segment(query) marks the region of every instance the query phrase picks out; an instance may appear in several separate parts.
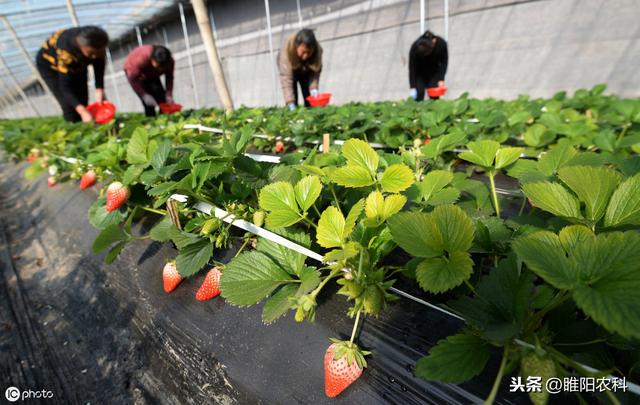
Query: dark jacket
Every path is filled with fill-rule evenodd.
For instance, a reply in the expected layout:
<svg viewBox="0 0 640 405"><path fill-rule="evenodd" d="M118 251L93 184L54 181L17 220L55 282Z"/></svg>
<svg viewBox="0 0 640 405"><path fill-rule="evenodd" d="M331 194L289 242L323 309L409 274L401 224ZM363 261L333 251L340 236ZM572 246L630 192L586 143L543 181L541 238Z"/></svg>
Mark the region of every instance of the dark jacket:
<svg viewBox="0 0 640 405"><path fill-rule="evenodd" d="M416 77L419 76L432 84L444 79L448 63L448 53L446 40L427 31L411 45L409 57L409 80L411 89L416 87ZM418 53L418 45L421 39L428 39L435 38L436 42L433 50L429 55L425 56Z"/></svg>
<svg viewBox="0 0 640 405"><path fill-rule="evenodd" d="M145 94L143 83L146 80L157 78L164 74L166 85L166 94L172 95L174 72L174 61L172 60L169 67L165 70L154 68L151 62L153 50L153 45L143 45L134 49L128 56L124 64L124 68L130 83L135 92L141 97Z"/></svg>
<svg viewBox="0 0 640 405"><path fill-rule="evenodd" d="M60 87L66 101L69 105L74 106L81 104L75 95L73 89L75 80L85 76L81 73L85 73L89 64L93 65L95 78L95 88L104 88L104 81L105 59L101 58L93 60L84 57L76 43L76 37L81 29L77 27L58 31L52 34L45 42L38 53L36 62L40 65L45 64L51 69L59 73Z"/></svg>

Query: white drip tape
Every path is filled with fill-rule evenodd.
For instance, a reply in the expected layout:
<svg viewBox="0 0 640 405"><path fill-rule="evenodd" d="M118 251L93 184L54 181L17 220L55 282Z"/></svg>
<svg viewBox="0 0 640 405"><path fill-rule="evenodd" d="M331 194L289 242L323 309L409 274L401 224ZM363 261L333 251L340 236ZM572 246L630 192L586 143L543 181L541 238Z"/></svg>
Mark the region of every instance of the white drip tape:
<svg viewBox="0 0 640 405"><path fill-rule="evenodd" d="M74 164L78 163L78 159L71 157L60 156L59 159L65 162L70 164Z"/></svg>
<svg viewBox="0 0 640 405"><path fill-rule="evenodd" d="M200 124L185 124L183 128L186 129L195 129L200 131L218 133L222 134L224 131L220 129L216 128L207 127Z"/></svg>
<svg viewBox="0 0 640 405"><path fill-rule="evenodd" d="M304 255L323 264L323 256L291 241L279 235L257 226L250 222L240 219L236 219L234 215L227 212L208 203L197 202L194 208L208 215L214 215L218 218L226 222L285 247ZM443 308L398 289L394 287L389 287L391 292L420 304L436 310L452 317L467 322L464 318ZM631 382L625 381L628 391L640 396L640 386ZM516 344L533 349L535 346L519 339L514 339ZM186 203L187 196L175 194L169 198ZM580 366L589 372L596 373L600 372L600 370L575 362ZM615 378L609 374L608 379Z"/></svg>
<svg viewBox="0 0 640 405"><path fill-rule="evenodd" d="M244 155L254 160L254 161L272 163L280 163L280 157L271 155L253 154L249 153L245 153Z"/></svg>
<svg viewBox="0 0 640 405"><path fill-rule="evenodd" d="M225 132L221 129L212 127L207 127L200 124L186 124L182 127L185 129L195 129L200 131L216 133L221 134ZM255 138L269 140L280 140L286 142L294 142L293 138L290 137L274 136L263 134L254 134L253 137ZM378 149L391 148L383 144L377 143L369 143L370 147ZM317 140L309 140L304 142L305 144L321 145L323 141ZM331 144L338 145L343 145L345 141L343 140L334 140Z"/></svg>

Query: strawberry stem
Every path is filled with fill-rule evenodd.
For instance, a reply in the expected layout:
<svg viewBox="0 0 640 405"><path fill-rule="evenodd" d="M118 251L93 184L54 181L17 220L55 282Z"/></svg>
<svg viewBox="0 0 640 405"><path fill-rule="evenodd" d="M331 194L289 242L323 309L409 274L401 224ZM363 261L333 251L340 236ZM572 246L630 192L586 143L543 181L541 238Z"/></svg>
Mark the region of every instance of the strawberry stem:
<svg viewBox="0 0 640 405"><path fill-rule="evenodd" d="M239 256L245 248L250 241L251 240L248 236L247 238L245 238L244 242L238 251L235 255L234 258Z"/></svg>
<svg viewBox="0 0 640 405"><path fill-rule="evenodd" d="M491 169L488 173L489 181L490 179L491 192L493 200L495 210L496 214L497 217L500 218L500 210L499 201L497 195L495 183L494 179L495 173L493 169Z"/></svg>
<svg viewBox="0 0 640 405"><path fill-rule="evenodd" d="M498 389L504 373L506 364L508 358L509 346L505 346L500 366L495 380L491 391L489 397L485 400L484 405L492 405L497 395Z"/></svg>
<svg viewBox="0 0 640 405"><path fill-rule="evenodd" d="M144 210L161 215L166 215L166 211L147 207L145 206L141 206L141 205L137 207L139 207L143 209Z"/></svg>
<svg viewBox="0 0 640 405"><path fill-rule="evenodd" d="M360 319L361 311L358 311L356 317L353 328L350 340L350 342L349 346L351 347L353 343L356 333L358 326L359 321Z"/></svg>

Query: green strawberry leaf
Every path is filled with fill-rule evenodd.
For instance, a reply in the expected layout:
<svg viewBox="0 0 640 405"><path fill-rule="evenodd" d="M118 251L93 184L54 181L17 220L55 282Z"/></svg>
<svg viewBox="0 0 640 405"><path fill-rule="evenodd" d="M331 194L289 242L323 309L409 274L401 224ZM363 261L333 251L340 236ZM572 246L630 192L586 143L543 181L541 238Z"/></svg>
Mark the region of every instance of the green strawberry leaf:
<svg viewBox="0 0 640 405"><path fill-rule="evenodd" d="M433 210L432 215L442 236L443 245L443 249L449 252L460 251L467 251L471 246L474 238L475 226L470 217L459 207L452 205L442 205L437 207Z"/></svg>
<svg viewBox="0 0 640 405"><path fill-rule="evenodd" d="M462 159L470 162L482 167L487 168L493 167L493 163L500 146L498 142L490 140L478 141L470 142L467 146L470 151L460 153L459 156Z"/></svg>
<svg viewBox="0 0 640 405"><path fill-rule="evenodd" d="M414 256L423 258L436 257L442 255L443 251L443 238L434 219L430 214L419 212L401 212L388 219L387 224L391 232L394 241L404 250Z"/></svg>
<svg viewBox="0 0 640 405"><path fill-rule="evenodd" d="M448 258L444 257L437 257L424 259L418 266L416 270L416 278L421 288L428 292L437 293L441 293L449 290L459 285L469 278L473 271L473 262L467 252L461 251L449 252Z"/></svg>
<svg viewBox="0 0 640 405"><path fill-rule="evenodd" d="M505 147L499 149L496 154L495 161L495 168L500 169L504 168L516 162L520 157L523 151L523 148L515 147Z"/></svg>
<svg viewBox="0 0 640 405"><path fill-rule="evenodd" d="M279 289L272 296L267 299L263 308L262 317L263 323L268 324L272 323L282 316L286 314L291 307L290 298L295 297L298 286L294 284L286 284Z"/></svg>
<svg viewBox="0 0 640 405"><path fill-rule="evenodd" d="M574 285L575 277L570 268L570 263L566 255L559 237L554 233L547 231L538 231L517 239L512 242L512 246L517 255L526 263L528 268L541 277L547 282L558 289L569 289Z"/></svg>
<svg viewBox="0 0 640 405"><path fill-rule="evenodd" d="M543 154L538 161L538 168L545 176L551 176L555 174L557 170L572 159L577 153L575 149L572 146L565 144L557 146Z"/></svg>
<svg viewBox="0 0 640 405"><path fill-rule="evenodd" d="M344 237L346 223L345 218L338 208L331 206L330 205L322 214L319 220L316 237L319 245L326 248L341 247L345 242L345 235Z"/></svg>
<svg viewBox="0 0 640 405"><path fill-rule="evenodd" d="M303 255L277 243L264 238L259 238L257 245L256 250L266 255L275 263L288 273L292 275L299 275L303 270L306 257ZM273 232L289 240L306 247L310 247L310 236L302 230L284 229L272 229Z"/></svg>
<svg viewBox="0 0 640 405"><path fill-rule="evenodd" d="M428 355L418 360L416 364L415 372L416 376L426 380L432 380L458 384L468 380L474 376L479 374L485 367L490 355L490 348L488 343L477 337L464 334L457 334L440 341L430 351Z"/></svg>
<svg viewBox="0 0 640 405"><path fill-rule="evenodd" d="M295 197L300 209L304 212L308 211L318 198L322 190L322 186L319 178L315 176L307 176L298 182L295 187Z"/></svg>
<svg viewBox="0 0 640 405"><path fill-rule="evenodd" d="M192 243L181 249L176 259L176 266L179 273L184 277L188 277L196 273L207 264L213 253L213 245L207 238L194 243Z"/></svg>
<svg viewBox="0 0 640 405"><path fill-rule="evenodd" d="M180 235L180 232L171 221L169 217L167 216L152 228L149 234L150 238L155 241L161 242L165 242L174 239Z"/></svg>
<svg viewBox="0 0 640 405"><path fill-rule="evenodd" d="M268 211L281 210L290 211L296 213L300 212L296 200L296 196L293 185L287 182L276 182L263 187L259 196L259 204L261 208Z"/></svg>
<svg viewBox="0 0 640 405"><path fill-rule="evenodd" d="M422 181L418 183L418 187L420 191L420 199L421 199L427 202L437 193L449 184L453 179L453 175L450 171L438 170L434 170L427 173Z"/></svg>
<svg viewBox="0 0 640 405"><path fill-rule="evenodd" d="M128 143L127 149L126 160L131 164L140 164L146 166L149 162L147 152L149 145L149 140L147 132L145 128L141 126L135 129Z"/></svg>
<svg viewBox="0 0 640 405"><path fill-rule="evenodd" d="M581 201L585 202L586 208L586 217L594 223L598 221L605 213L608 201L620 182L621 176L614 170L604 167L582 166L569 166L561 168L558 172L558 176L578 197Z"/></svg>
<svg viewBox="0 0 640 405"><path fill-rule="evenodd" d="M106 211L105 204L106 206L106 197L100 197L92 204L89 210L89 222L95 227L99 229L103 229L111 225L118 224L125 220L126 216L126 210L122 209L115 210L110 212Z"/></svg>
<svg viewBox="0 0 640 405"><path fill-rule="evenodd" d="M119 242L112 247L107 254L104 259L105 264L109 264L113 263L118 256L122 251L126 245L128 241L124 240Z"/></svg>
<svg viewBox="0 0 640 405"><path fill-rule="evenodd" d="M384 171L380 180L383 191L393 193L398 193L407 189L413 184L415 179L413 173L409 167L403 164L393 164Z"/></svg>
<svg viewBox="0 0 640 405"><path fill-rule="evenodd" d="M127 233L116 224L110 225L102 230L95 240L92 246L92 253L99 253L107 248L113 244L120 241L127 240L129 237Z"/></svg>
<svg viewBox="0 0 640 405"><path fill-rule="evenodd" d="M563 217L581 219L580 206L578 199L561 185L557 183L552 183L545 180L540 182L536 182L524 184L522 189L526 196L530 199L534 206L538 207L555 215Z"/></svg>
<svg viewBox="0 0 640 405"><path fill-rule="evenodd" d="M555 139L555 134L551 131L545 126L541 124L536 123L531 126L525 131L524 136L524 140L525 144L532 147L539 148L551 142Z"/></svg>
<svg viewBox="0 0 640 405"><path fill-rule="evenodd" d="M379 156L368 143L359 139L350 139L343 144L342 149L342 154L347 160L348 165L354 165L366 169L369 174L373 176L376 172L379 164Z"/></svg>
<svg viewBox="0 0 640 405"><path fill-rule="evenodd" d="M281 285L293 282L291 276L266 255L262 252L252 251L240 255L227 264L221 278L221 288L222 296L230 303L237 306L246 306L256 304L270 294Z"/></svg>
<svg viewBox="0 0 640 405"><path fill-rule="evenodd" d="M640 271L640 235L635 231L601 234L585 240L576 246L575 251L569 252L575 260L574 273L578 284L572 289L573 297L577 305L590 317L608 330L629 338L640 338Z"/></svg>
<svg viewBox="0 0 640 405"><path fill-rule="evenodd" d="M627 225L640 225L640 173L634 176L625 180L612 195L607 208L605 216L604 225L608 227Z"/></svg>
<svg viewBox="0 0 640 405"><path fill-rule="evenodd" d="M353 188L364 187L372 185L376 182L375 181L369 171L365 168L358 166L349 164L333 171L330 177L332 181L341 186Z"/></svg>
<svg viewBox="0 0 640 405"><path fill-rule="evenodd" d="M165 139L159 142L157 147L154 152L151 159L151 165L158 171L162 169L171 151L171 140Z"/></svg>
<svg viewBox="0 0 640 405"><path fill-rule="evenodd" d="M356 203L352 206L347 216L345 223L343 236L345 239L349 237L356 225L356 223L362 212L364 208L365 201L362 199Z"/></svg>

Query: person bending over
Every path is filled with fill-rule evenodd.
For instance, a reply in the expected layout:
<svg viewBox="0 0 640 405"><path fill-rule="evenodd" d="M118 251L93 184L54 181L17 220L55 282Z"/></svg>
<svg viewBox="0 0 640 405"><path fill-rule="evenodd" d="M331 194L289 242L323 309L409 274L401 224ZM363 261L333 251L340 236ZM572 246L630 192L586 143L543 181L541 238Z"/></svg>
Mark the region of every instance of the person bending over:
<svg viewBox="0 0 640 405"><path fill-rule="evenodd" d="M173 103L172 91L173 89L174 67L175 63L171 53L166 47L157 45L142 45L130 52L125 62L124 67L125 73L131 86L142 102L145 114L148 117L156 115L156 107L161 103ZM164 88L159 77L165 74L165 86Z"/></svg>
<svg viewBox="0 0 640 405"><path fill-rule="evenodd" d="M445 75L448 63L448 52L446 40L427 31L422 35L411 46L409 57L409 67L410 97L418 101L422 101L425 96L425 89L436 87L443 87ZM436 99L440 97L432 97L432 99Z"/></svg>
<svg viewBox="0 0 640 405"><path fill-rule="evenodd" d="M278 59L278 66L281 84L285 101L290 110L294 110L298 103L298 93L297 86L299 85L304 101L305 106L310 107L307 98L310 95L316 96L318 93L319 79L322 68L322 48L317 41L312 30L308 29L303 29L289 37L279 52Z"/></svg>
<svg viewBox="0 0 640 405"><path fill-rule="evenodd" d="M95 80L95 98L97 102L105 101L104 85L105 51L109 41L108 34L102 29L96 26L83 26L60 30L54 33L47 39L38 52L36 58L36 65L40 74L62 109L64 120L71 122L93 122L93 117L86 108L88 102L87 65L93 65Z"/></svg>

